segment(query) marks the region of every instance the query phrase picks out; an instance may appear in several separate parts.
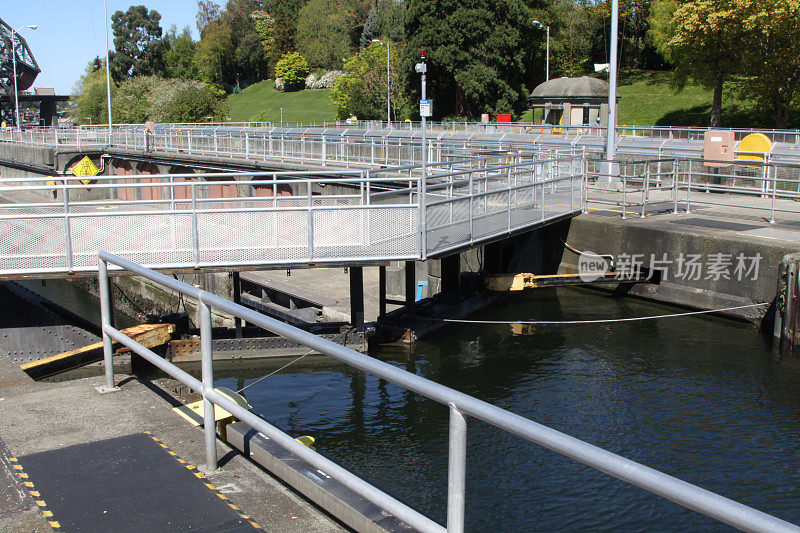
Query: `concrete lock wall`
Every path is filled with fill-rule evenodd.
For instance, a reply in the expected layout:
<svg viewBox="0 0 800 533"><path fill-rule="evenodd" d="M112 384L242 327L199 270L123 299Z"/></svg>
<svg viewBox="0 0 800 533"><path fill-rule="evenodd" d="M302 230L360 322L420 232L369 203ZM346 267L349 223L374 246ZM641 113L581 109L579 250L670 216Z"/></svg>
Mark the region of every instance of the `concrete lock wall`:
<svg viewBox="0 0 800 533"><path fill-rule="evenodd" d="M658 260L672 260L698 254L706 264L716 254L730 254L733 263L727 271L727 278L703 271L701 276L679 277L675 263L665 273L657 272L654 283L631 284L621 288L624 293L677 305L701 309L714 309L774 301L776 294L776 281L783 256L795 251L790 244L776 240L747 238L740 235L722 233L710 235L692 231L690 227L665 223L659 228L645 227L618 219L593 215L584 215L552 228L553 233L578 250L614 255L619 269L620 259L640 254L643 258L643 266L648 269L651 256ZM551 242L547 247L550 263L559 263L559 272L570 273L578 272L578 255ZM773 322L774 306L764 306L727 313L753 322ZM744 258L759 258L758 274L736 275L736 257L741 254Z"/></svg>

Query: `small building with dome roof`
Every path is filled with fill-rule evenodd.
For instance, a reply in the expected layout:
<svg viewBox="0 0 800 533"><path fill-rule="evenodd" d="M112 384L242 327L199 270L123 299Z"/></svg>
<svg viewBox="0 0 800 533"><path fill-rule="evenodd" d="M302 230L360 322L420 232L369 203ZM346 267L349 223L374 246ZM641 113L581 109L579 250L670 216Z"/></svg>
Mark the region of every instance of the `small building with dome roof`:
<svg viewBox="0 0 800 533"><path fill-rule="evenodd" d="M609 109L608 103L609 83L603 80L586 76L572 78L566 77L552 79L537 86L529 96L533 110L539 108L543 109L543 123L548 124L566 126L586 125L603 126L607 125Z"/></svg>

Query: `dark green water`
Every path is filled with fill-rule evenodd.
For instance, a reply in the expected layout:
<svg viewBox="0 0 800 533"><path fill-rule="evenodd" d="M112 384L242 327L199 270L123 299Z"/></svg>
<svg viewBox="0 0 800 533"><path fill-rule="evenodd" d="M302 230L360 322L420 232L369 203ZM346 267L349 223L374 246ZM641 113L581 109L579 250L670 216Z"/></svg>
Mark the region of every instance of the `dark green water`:
<svg viewBox="0 0 800 533"><path fill-rule="evenodd" d="M754 326L710 317L694 317L602 325L514 329L507 325L453 327L416 346L412 353L388 349L377 355L398 366L584 440L792 522L800 521L800 362L776 358ZM359 475L439 521L445 521L448 409L364 373L333 366L296 370L290 368L245 391L255 410L292 435L310 434L317 438L316 448ZM470 531L685 530L726 529L713 521L473 419L468 419L467 527ZM632 299L621 299L590 291L569 289L526 294L473 318L499 320L623 318L677 311ZM253 379L224 378L218 382L234 389Z"/></svg>

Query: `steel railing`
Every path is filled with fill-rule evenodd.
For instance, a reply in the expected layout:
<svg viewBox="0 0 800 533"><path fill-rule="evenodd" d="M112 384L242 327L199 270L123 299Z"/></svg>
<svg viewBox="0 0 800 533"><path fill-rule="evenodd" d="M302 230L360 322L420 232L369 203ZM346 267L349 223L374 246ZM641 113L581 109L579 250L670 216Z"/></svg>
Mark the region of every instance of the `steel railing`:
<svg viewBox="0 0 800 533"><path fill-rule="evenodd" d="M450 410L447 513L447 531L453 533L464 532L467 442L467 416L470 416L686 507L742 530L765 532L799 532L800 528L785 521L706 490L470 396L329 341L109 253L101 250L98 263L106 391L115 389L112 341L117 341L203 396L206 469L217 469L216 431L213 406L219 406L296 455L417 530L438 532L445 531L443 527L311 449L303 445L256 414L242 407L214 390L211 315L212 309L228 313L252 324L299 343L311 349L447 406ZM195 378L111 326L111 309L108 274L109 264L197 300L200 313L201 345L201 380Z"/></svg>
<svg viewBox="0 0 800 533"><path fill-rule="evenodd" d="M797 201L800 197L800 164L774 160L767 154L741 154L760 158L756 160L738 159L732 162L715 161L687 158L661 158L637 161L621 161L619 181L614 183L599 183L600 168L598 160L589 160L584 189L587 196L586 200L592 203L614 205L621 208L623 218L634 208L643 217L648 205L670 203L673 214L682 211L689 213L693 205L729 207L761 211L771 223L775 223L775 214L781 212L796 213L800 210L793 204L780 204L781 199ZM658 191L667 191L670 196L657 195Z"/></svg>
<svg viewBox="0 0 800 533"><path fill-rule="evenodd" d="M423 259L578 213L581 209L583 155L564 155L547 159L546 154L506 155L431 164L423 181L419 165L375 170L267 173L263 172L190 174L97 176L87 185L77 177L6 179L0 185L0 275L93 272L96 253L103 248L152 267L171 269L368 262Z"/></svg>

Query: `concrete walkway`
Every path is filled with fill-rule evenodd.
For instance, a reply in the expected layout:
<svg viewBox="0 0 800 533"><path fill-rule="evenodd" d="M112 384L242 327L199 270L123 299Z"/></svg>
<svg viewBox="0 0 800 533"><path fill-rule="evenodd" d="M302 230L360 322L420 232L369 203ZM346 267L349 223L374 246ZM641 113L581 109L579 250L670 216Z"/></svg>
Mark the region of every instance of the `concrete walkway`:
<svg viewBox="0 0 800 533"><path fill-rule="evenodd" d="M118 376L122 391L104 395L97 393L94 388L101 378L90 378L58 383L34 382L0 351L0 441L0 484L0 531L49 532L51 528L15 476L8 475L8 456L15 457L149 431L182 458L195 465L202 464L204 455L202 430L192 427L170 409L177 403L176 391L168 389L173 381L145 382L133 377ZM259 523L266 531L323 533L345 531L340 525L223 443L218 441L218 452L222 468L208 479L237 506Z"/></svg>

